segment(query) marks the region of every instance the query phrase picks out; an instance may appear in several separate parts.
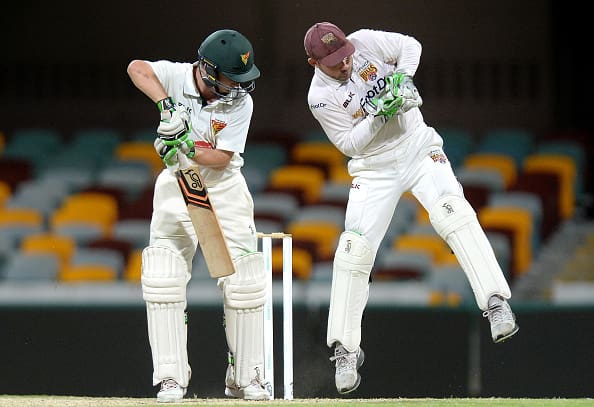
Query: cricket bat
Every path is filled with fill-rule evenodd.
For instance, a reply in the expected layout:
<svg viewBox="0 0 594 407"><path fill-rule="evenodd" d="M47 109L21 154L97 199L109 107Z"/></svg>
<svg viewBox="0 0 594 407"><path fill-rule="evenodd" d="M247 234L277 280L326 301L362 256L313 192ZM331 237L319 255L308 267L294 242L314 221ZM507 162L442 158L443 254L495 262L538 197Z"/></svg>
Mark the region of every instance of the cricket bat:
<svg viewBox="0 0 594 407"><path fill-rule="evenodd" d="M227 276L233 274L235 271L234 265L213 206L210 201L207 189L199 172L199 168L195 164L175 172L183 196L185 201L203 254L206 262L209 273L212 278L218 278Z"/></svg>

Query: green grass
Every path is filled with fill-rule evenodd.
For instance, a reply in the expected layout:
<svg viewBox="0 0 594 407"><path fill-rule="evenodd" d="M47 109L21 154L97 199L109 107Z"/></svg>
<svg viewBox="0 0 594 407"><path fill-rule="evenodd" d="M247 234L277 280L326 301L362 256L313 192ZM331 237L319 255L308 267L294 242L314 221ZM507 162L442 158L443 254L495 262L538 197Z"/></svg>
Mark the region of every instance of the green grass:
<svg viewBox="0 0 594 407"><path fill-rule="evenodd" d="M432 399L426 398L410 399L297 399L290 401L280 400L256 402L252 401L241 401L230 399L184 399L182 403L160 404L155 399L139 398L108 398L52 396L0 396L0 407L109 407L130 407L139 406L152 407L175 406L223 406L227 407L240 406L252 406L285 407L292 405L302 407L328 407L354 405L361 405L373 407L386 407L390 406L403 407L452 407L456 406L467 407L550 407L571 407L594 406L594 399L518 399L496 398L464 398Z"/></svg>

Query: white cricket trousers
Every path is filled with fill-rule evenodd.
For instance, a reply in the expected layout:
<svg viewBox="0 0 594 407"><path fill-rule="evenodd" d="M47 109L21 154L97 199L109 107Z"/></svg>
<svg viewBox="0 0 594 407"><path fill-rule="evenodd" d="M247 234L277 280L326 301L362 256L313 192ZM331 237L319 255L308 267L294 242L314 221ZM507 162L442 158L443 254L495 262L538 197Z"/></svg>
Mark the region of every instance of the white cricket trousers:
<svg viewBox="0 0 594 407"><path fill-rule="evenodd" d="M372 252L375 256L391 222L396 207L403 193L409 190L427 211L444 195L455 195L463 197L463 191L442 149L443 139L432 127L423 126L404 139L393 149L378 155L350 160L348 166L350 174L353 178L345 218L345 230L354 231L364 235L369 241Z"/></svg>
<svg viewBox="0 0 594 407"><path fill-rule="evenodd" d="M170 169L164 169L157 177L153 201L153 211L150 229L150 245L168 247L183 256L190 271L193 257L197 247L198 241L175 175ZM257 240L254 222L254 204L243 175L239 172L229 178L208 187L209 198L214 207L233 259L243 254L257 250Z"/></svg>

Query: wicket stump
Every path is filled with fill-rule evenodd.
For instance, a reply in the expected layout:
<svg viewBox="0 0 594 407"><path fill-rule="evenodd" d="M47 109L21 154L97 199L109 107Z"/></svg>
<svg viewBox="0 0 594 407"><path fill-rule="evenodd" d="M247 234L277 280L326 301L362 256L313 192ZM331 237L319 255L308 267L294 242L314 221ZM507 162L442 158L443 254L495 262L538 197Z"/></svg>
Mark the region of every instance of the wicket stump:
<svg viewBox="0 0 594 407"><path fill-rule="evenodd" d="M258 238L262 238L262 250L264 258L265 270L268 279L266 299L264 307L264 378L272 401L274 397L274 359L273 306L272 283L272 239L282 239L283 264L282 273L283 327L283 368L284 400L293 400L293 362L292 307L292 235L279 232L274 233L258 233Z"/></svg>

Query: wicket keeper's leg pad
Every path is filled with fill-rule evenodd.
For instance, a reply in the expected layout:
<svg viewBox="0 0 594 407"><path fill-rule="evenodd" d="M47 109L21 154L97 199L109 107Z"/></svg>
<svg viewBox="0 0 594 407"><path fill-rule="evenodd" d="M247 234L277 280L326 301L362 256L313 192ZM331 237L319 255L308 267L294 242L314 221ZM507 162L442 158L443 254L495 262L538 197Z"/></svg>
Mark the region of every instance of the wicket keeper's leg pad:
<svg viewBox="0 0 594 407"><path fill-rule="evenodd" d="M360 345L361 337L361 322L364 309L367 303L369 292L369 280L373 263L373 255L367 238L354 232L346 231L341 234L335 256L333 271L330 306L328 322L327 344L330 348L335 342L339 342L350 352L356 351Z"/></svg>
<svg viewBox="0 0 594 407"><path fill-rule="evenodd" d="M488 298L497 293L505 298L511 298L511 291L494 254L492 247L479 223L475 212L467 200L461 197L453 195L448 195L439 199L429 211L430 221L436 231L448 244L456 256L468 279L475 296L478 307L482 310L488 309Z"/></svg>

